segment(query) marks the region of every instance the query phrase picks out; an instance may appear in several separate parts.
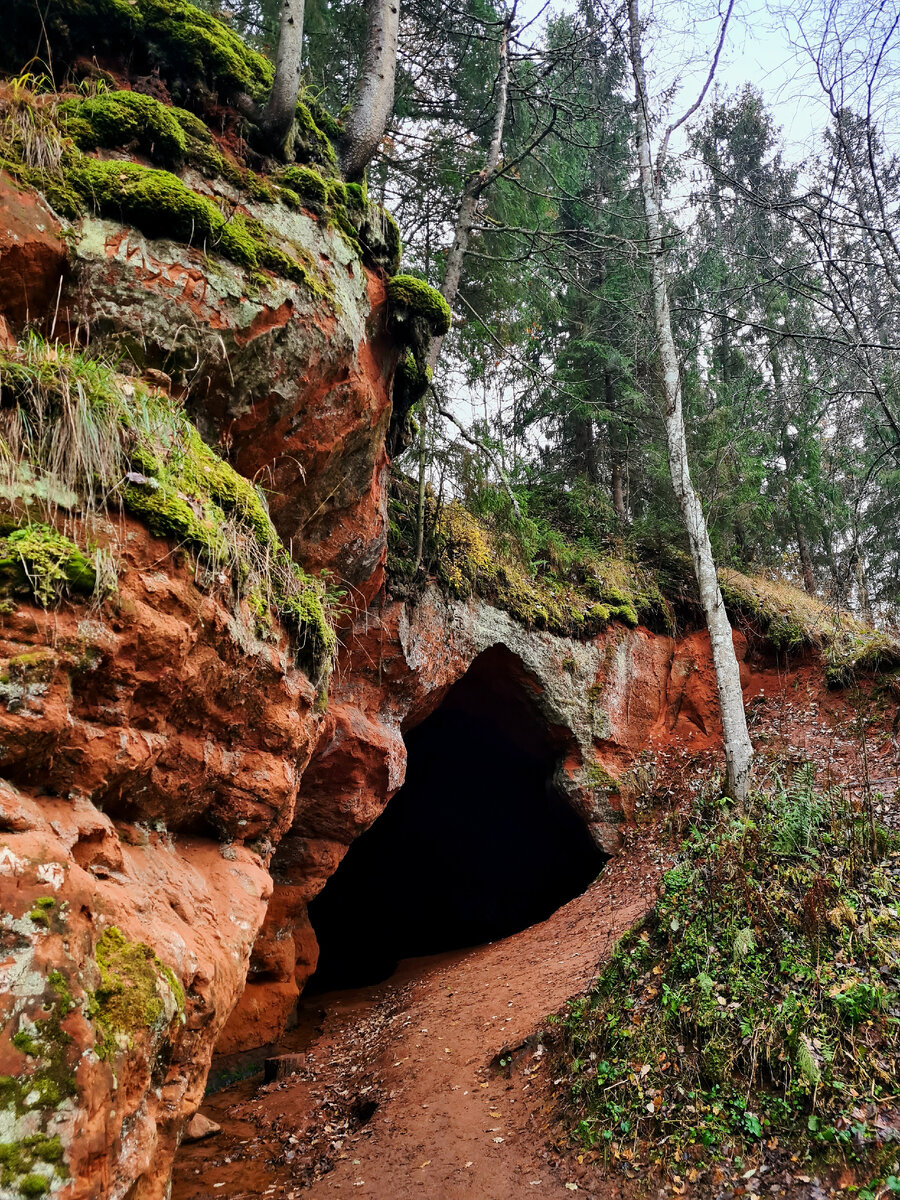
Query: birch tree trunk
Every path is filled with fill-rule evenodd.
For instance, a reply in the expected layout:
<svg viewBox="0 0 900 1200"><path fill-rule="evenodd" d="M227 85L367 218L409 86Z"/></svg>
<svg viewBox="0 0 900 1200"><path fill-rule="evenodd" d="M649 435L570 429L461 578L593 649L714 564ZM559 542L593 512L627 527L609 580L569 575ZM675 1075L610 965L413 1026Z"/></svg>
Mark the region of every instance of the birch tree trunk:
<svg viewBox="0 0 900 1200"><path fill-rule="evenodd" d="M347 181L359 181L377 149L393 112L399 24L400 0L368 0L368 19L365 50L350 112L346 120L341 145L340 166Z"/></svg>
<svg viewBox="0 0 900 1200"><path fill-rule="evenodd" d="M281 0L280 13L280 31L273 85L260 121L262 127L273 146L283 153L290 137L296 111L301 80L303 32L305 0Z"/></svg>
<svg viewBox="0 0 900 1200"><path fill-rule="evenodd" d="M440 292L452 308L459 290L466 252L474 225L480 196L495 175L499 164L508 98L509 72L508 44L511 19L505 25L501 39L496 90L496 103L491 138L483 169L467 181L458 210L453 242L447 258ZM416 569L421 564L424 544L424 533L428 411L426 394L421 401L420 429ZM433 372L439 359L445 335L431 337L426 356L427 367ZM518 504L502 471L501 476L511 500L516 516L520 516Z"/></svg>
<svg viewBox="0 0 900 1200"><path fill-rule="evenodd" d="M654 327L661 364L668 458L673 486L688 535L693 564L710 639L721 710L727 773L726 791L740 805L747 795L753 751L747 728L739 670L733 644L732 632L720 590L705 517L690 477L682 403L680 371L673 334L669 304L659 187L651 161L647 87L641 48L638 0L628 0L631 60L635 84L639 173L650 262Z"/></svg>

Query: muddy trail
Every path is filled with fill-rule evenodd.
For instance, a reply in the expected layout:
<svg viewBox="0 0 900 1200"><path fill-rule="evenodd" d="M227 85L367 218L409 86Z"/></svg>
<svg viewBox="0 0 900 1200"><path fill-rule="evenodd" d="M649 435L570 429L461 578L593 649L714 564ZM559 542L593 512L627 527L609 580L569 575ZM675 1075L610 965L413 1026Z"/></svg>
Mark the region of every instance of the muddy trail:
<svg viewBox="0 0 900 1200"><path fill-rule="evenodd" d="M491 945L403 962L392 978L376 986L309 997L298 1024L273 1053L302 1055L299 1072L265 1086L260 1074L209 1096L201 1111L223 1127L214 1137L184 1145L176 1162L172 1200L356 1196L392 1200L418 1196L448 1200L503 1200L514 1197L555 1198L599 1195L576 1160L561 1160L548 1146L551 1074L540 1033L546 1017L586 987L618 937L644 915L655 899L665 861L650 844L636 844L613 859L596 882L544 922Z"/></svg>

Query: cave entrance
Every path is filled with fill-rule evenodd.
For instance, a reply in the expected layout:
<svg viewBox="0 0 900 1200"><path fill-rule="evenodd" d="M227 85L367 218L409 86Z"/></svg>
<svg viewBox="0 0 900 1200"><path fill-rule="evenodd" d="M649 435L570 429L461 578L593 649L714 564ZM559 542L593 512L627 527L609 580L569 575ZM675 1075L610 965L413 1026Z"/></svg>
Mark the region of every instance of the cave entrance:
<svg viewBox="0 0 900 1200"><path fill-rule="evenodd" d="M340 866L308 910L320 947L319 966L307 990L319 991L364 986L388 978L402 958L429 955L500 939L540 921L583 891L598 874L607 856L596 847L583 822L553 783L554 772L567 743L565 731L547 724L536 705L536 686L516 657L503 646L494 646L481 654L431 715L405 734L408 757L406 781L373 825L353 843Z"/></svg>

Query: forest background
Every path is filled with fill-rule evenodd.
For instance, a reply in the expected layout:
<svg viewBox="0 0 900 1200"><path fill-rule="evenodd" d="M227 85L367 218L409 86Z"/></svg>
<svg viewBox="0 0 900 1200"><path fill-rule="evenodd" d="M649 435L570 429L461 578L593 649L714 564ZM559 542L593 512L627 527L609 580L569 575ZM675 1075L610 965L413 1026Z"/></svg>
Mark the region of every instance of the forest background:
<svg viewBox="0 0 900 1200"><path fill-rule="evenodd" d="M508 538L531 567L565 568L566 547L620 552L683 576L687 545L666 459L644 219L640 193L627 12L586 0L555 9L474 0L403 0L393 118L368 171L368 189L396 216L404 236L404 268L447 292L447 272L458 271L452 331L430 354L435 383L395 451L397 475L425 481L434 497L456 496ZM702 499L717 564L789 577L835 605L893 622L900 606L900 370L900 161L895 154L899 5L827 1L734 13L714 82L703 105L672 136L660 177L669 288L694 486ZM644 21L652 135L658 137L703 87L725 12L668 5ZM303 45L304 89L335 115L348 112L366 36L366 8L356 0L307 0ZM242 0L216 12L268 53L278 42L278 0ZM471 232L453 262L466 202Z"/></svg>

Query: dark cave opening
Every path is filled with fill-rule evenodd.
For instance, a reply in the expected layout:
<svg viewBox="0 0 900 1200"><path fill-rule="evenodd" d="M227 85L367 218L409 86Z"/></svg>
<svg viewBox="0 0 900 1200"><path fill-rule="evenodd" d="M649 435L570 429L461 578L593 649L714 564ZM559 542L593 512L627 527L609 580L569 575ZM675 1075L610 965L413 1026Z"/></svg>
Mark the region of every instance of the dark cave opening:
<svg viewBox="0 0 900 1200"><path fill-rule="evenodd" d="M607 857L594 844L585 825L553 784L553 774L566 745L564 731L546 724L535 703L536 686L517 658L500 645L483 652L430 716L405 734L408 756L406 781L370 829L354 842L337 871L308 909L320 948L319 966L307 989L316 991L363 986L388 978L402 958L424 956L504 938L542 920L583 891L598 874Z"/></svg>

